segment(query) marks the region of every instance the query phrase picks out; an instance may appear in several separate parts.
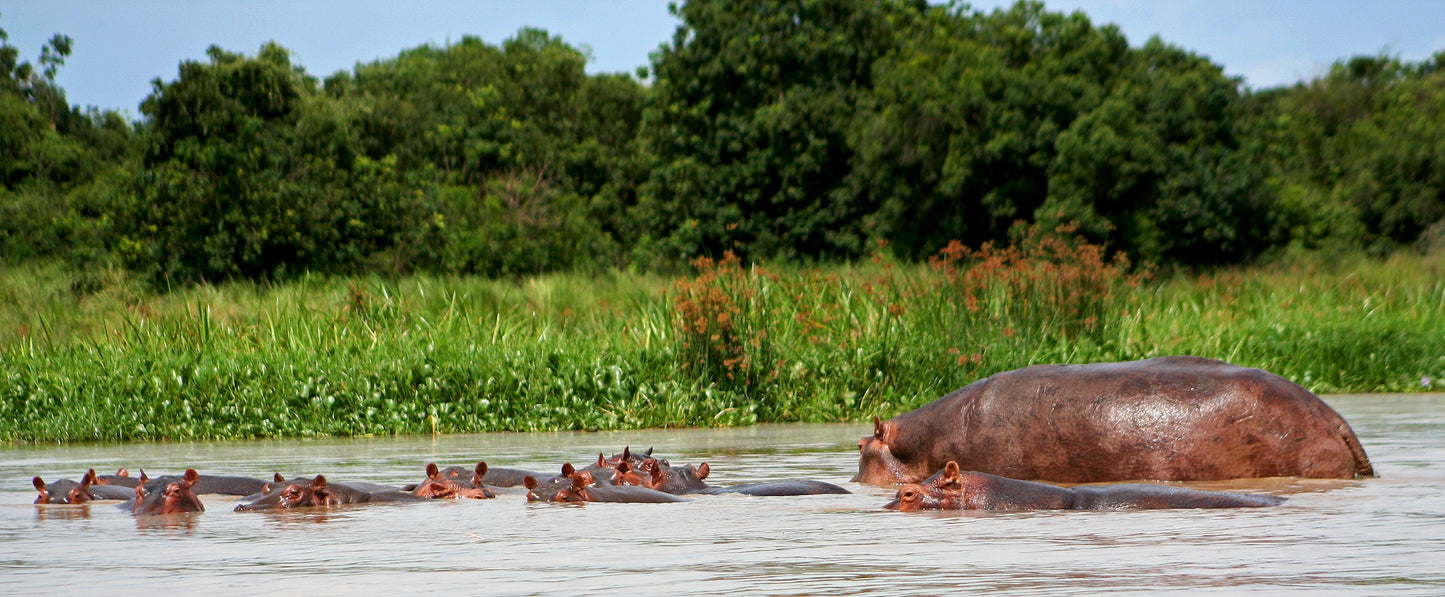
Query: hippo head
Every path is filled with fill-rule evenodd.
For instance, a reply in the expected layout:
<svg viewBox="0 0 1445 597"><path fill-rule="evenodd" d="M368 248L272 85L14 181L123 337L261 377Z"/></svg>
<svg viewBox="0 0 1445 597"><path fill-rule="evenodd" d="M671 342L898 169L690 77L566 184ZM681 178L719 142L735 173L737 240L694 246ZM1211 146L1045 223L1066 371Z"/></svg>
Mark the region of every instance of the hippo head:
<svg viewBox="0 0 1445 597"><path fill-rule="evenodd" d="M611 481L613 485L641 486L644 482L643 478L628 462L624 461L617 465L616 471L613 475Z"/></svg>
<svg viewBox="0 0 1445 597"><path fill-rule="evenodd" d="M147 494L143 486L137 486L136 491L137 498L132 508L132 514L137 515L168 514L204 511L204 507L192 489L200 476L194 469L187 469L181 478L167 483L153 494Z"/></svg>
<svg viewBox="0 0 1445 597"><path fill-rule="evenodd" d="M645 459L640 468L648 474L644 481L644 486L655 490L673 494L680 494L700 491L707 488L707 484L703 481L710 475L710 468L706 461L697 466L687 465L680 467L673 467L652 458Z"/></svg>
<svg viewBox="0 0 1445 597"><path fill-rule="evenodd" d="M237 506L235 511L244 511L297 508L333 505L338 503L330 494L325 477L319 474L311 479L300 478L287 481L278 472L272 483L267 484L261 497L250 503Z"/></svg>
<svg viewBox="0 0 1445 597"><path fill-rule="evenodd" d="M921 483L909 483L899 489L894 500L884 505L885 509L904 511L913 511L925 509L961 509L964 500L967 496L966 485L963 481L957 462L949 461L943 470Z"/></svg>
<svg viewBox="0 0 1445 597"><path fill-rule="evenodd" d="M925 478L930 472L925 462L911 463L905 461L905 455L899 453L897 444L898 432L897 427L891 421L885 422L874 416L875 430L873 435L862 438L859 442L860 453L859 472L851 481L865 484L886 485L906 483Z"/></svg>
<svg viewBox="0 0 1445 597"><path fill-rule="evenodd" d="M523 484L528 490L527 501L531 502L544 501L555 501L557 494L562 491L569 489L573 483L572 478L565 476L557 476L540 481L529 475L524 477Z"/></svg>
<svg viewBox="0 0 1445 597"><path fill-rule="evenodd" d="M595 481L590 473L585 471L580 471L571 476L572 486L559 490L551 497L550 501L561 503L583 503L595 500L589 488L594 485Z"/></svg>
<svg viewBox="0 0 1445 597"><path fill-rule="evenodd" d="M479 487L483 487L483 480L489 468L485 461L478 461L471 478L472 485Z"/></svg>

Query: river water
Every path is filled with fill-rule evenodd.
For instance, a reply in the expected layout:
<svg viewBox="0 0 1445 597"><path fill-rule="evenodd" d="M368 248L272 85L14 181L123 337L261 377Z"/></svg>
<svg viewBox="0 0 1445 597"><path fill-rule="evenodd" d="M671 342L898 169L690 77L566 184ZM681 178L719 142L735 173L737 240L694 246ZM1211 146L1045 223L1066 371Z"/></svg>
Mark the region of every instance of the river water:
<svg viewBox="0 0 1445 597"><path fill-rule="evenodd" d="M462 594L935 594L983 591L1023 594L1118 594L1186 590L1200 593L1445 594L1445 394L1326 396L1359 434L1380 478L1358 481L1261 480L1194 485L1207 488L1265 491L1290 498L1282 507L1254 509L1098 512L900 513L880 509L894 492L847 482L856 470L856 441L872 429L864 425L777 425L737 429L104 445L7 446L0 449L0 594L152 591L295 594L458 592ZM35 506L31 477L78 479L88 466L109 473L122 466L169 473L193 466L202 473L288 477L324 473L330 480L401 484L421 480L427 461L555 470L562 461L585 462L625 446L654 448L674 464L709 462L712 485L810 477L843 485L856 494L795 497L701 496L681 504L530 505L516 493L495 499L359 506L282 513L234 512L233 497L203 496L206 512L135 519L109 502L78 506Z"/></svg>

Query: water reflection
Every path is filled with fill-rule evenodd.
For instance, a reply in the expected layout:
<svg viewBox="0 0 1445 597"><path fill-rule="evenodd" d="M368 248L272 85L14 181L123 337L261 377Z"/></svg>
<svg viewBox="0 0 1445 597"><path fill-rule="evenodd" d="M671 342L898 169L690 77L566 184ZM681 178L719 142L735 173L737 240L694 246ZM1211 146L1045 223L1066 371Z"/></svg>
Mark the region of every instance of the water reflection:
<svg viewBox="0 0 1445 597"><path fill-rule="evenodd" d="M76 505L64 504L35 504L35 519L39 521L50 520L73 520L90 518L90 504L80 504Z"/></svg>
<svg viewBox="0 0 1445 597"><path fill-rule="evenodd" d="M235 592L239 586L284 583L289 592L412 592L472 587L499 594L654 594L753 592L775 594L933 594L981 591L1102 594L1180 590L1217 592L1445 593L1445 576L1438 564L1445 547L1445 395L1326 397L1354 426L1381 477L1364 481L1271 479L1189 484L1203 489L1264 492L1290 497L1280 507L1221 511L899 513L880 510L894 491L848 483L857 463L856 439L870 431L867 425L762 426L744 429L381 438L163 444L8 447L0 460L0 554L0 592L16 593L42 584L59 587L105 577L107 589L127 593L149 590L159 578L188 592ZM73 477L91 465L102 471L144 463L147 470L176 471L192 466L218 474L310 476L323 472L328 479L396 484L415 481L426 462L499 466L552 471L565 461L586 462L626 446L651 447L677 465L709 462L714 485L809 477L843 485L856 494L773 498L732 495L702 496L677 504L528 505L520 494L436 503L360 505L321 510L234 512L235 499L205 494L203 513L137 518L107 502L78 506L34 506L30 476Z"/></svg>

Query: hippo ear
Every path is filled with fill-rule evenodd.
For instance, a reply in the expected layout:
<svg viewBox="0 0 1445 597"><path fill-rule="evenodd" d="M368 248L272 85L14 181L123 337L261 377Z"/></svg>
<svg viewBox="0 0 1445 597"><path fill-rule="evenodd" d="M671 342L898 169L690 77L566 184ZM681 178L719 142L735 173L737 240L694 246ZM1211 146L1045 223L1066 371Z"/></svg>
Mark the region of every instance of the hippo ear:
<svg viewBox="0 0 1445 597"><path fill-rule="evenodd" d="M576 470L570 462L563 464L561 471L563 476L572 477L576 472Z"/></svg>
<svg viewBox="0 0 1445 597"><path fill-rule="evenodd" d="M623 451L621 460L625 462L626 461L630 460L631 456L630 451L630 446L625 446Z"/></svg>
<svg viewBox="0 0 1445 597"><path fill-rule="evenodd" d="M649 447L645 453L643 454L644 458L648 458L651 457L652 453L653 453L654 447Z"/></svg>
<svg viewBox="0 0 1445 597"><path fill-rule="evenodd" d="M474 470L474 484L486 475L489 467L485 461L478 461L478 462Z"/></svg>
<svg viewBox="0 0 1445 597"><path fill-rule="evenodd" d="M439 476L439 470L437 466L434 462L430 462L432 463L428 463L425 470L428 478L435 478Z"/></svg>
<svg viewBox="0 0 1445 597"><path fill-rule="evenodd" d="M873 415L873 438L883 443L883 445L893 445L894 435L897 435L897 429L894 429L892 422L880 420L878 415Z"/></svg>
<svg viewBox="0 0 1445 597"><path fill-rule="evenodd" d="M129 470L123 467L116 470L115 476L122 477L129 477Z"/></svg>
<svg viewBox="0 0 1445 597"><path fill-rule="evenodd" d="M95 481L97 477L95 470L91 467L82 478L80 484L80 488L84 490L91 486Z"/></svg>
<svg viewBox="0 0 1445 597"><path fill-rule="evenodd" d="M595 466L602 467L607 467L607 461L602 452L599 452L598 458Z"/></svg>
<svg viewBox="0 0 1445 597"><path fill-rule="evenodd" d="M324 475L318 474L313 480L313 484L316 489L320 489L325 488L327 482Z"/></svg>
<svg viewBox="0 0 1445 597"><path fill-rule="evenodd" d="M277 483L281 483L285 482L285 478L279 472L275 472L273 478L273 482Z"/></svg>
<svg viewBox="0 0 1445 597"><path fill-rule="evenodd" d="M536 479L529 475L525 475L523 481L523 486L530 491L536 489L538 483Z"/></svg>
<svg viewBox="0 0 1445 597"><path fill-rule="evenodd" d="M944 486L952 486L960 483L960 470L958 464L954 461L948 461L943 470L943 476L940 483Z"/></svg>
<svg viewBox="0 0 1445 597"><path fill-rule="evenodd" d="M187 468L182 479L187 487L192 486L197 482L199 476L196 470L192 468Z"/></svg>
<svg viewBox="0 0 1445 597"><path fill-rule="evenodd" d="M710 473L710 469L709 465L704 461L696 470L696 476L698 480L705 480Z"/></svg>
<svg viewBox="0 0 1445 597"><path fill-rule="evenodd" d="M627 460L623 460L623 461L619 463L616 469L619 474L624 474L632 470L631 466Z"/></svg>
<svg viewBox="0 0 1445 597"><path fill-rule="evenodd" d="M140 475L139 479L141 483L145 483L150 479L142 467L140 470Z"/></svg>
<svg viewBox="0 0 1445 597"><path fill-rule="evenodd" d="M40 491L45 491L46 484L40 476L36 476L32 479L32 483L35 488Z"/></svg>

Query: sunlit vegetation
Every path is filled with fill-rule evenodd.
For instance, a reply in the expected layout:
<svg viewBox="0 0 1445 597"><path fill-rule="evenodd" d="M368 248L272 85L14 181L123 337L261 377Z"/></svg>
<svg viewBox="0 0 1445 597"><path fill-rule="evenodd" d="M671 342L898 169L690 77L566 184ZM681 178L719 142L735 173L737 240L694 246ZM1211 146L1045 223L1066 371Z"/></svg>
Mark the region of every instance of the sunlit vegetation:
<svg viewBox="0 0 1445 597"><path fill-rule="evenodd" d="M1263 268L1227 268L1200 275L1147 276L1130 272L1078 237L1042 234L1034 228L1009 245L941 254L929 265L898 263L884 251L865 263L814 268L743 266L734 258L699 263L698 274L675 280L638 274L598 276L551 275L506 282L470 277L343 278L305 277L280 285L199 285L160 294L118 272L92 289L76 290L59 269L11 269L5 275L0 327L0 440L163 439L738 425L764 421L847 421L909 409L993 372L1039 363L1106 361L1192 353L1270 369L1320 392L1416 391L1436 388L1445 375L1441 336L1445 323L1445 263L1411 256Z"/></svg>

